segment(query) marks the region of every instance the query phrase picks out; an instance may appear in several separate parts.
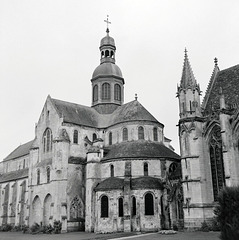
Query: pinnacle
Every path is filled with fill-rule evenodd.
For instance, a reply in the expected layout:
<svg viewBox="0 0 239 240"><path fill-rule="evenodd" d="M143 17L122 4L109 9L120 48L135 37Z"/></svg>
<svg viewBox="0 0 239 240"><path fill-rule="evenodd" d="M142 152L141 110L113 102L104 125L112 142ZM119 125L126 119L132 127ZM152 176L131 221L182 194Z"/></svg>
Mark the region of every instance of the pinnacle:
<svg viewBox="0 0 239 240"><path fill-rule="evenodd" d="M188 87L195 86L197 83L192 70L188 57L187 53L187 49L185 47L185 51L184 62L182 75L181 82L180 84L183 89L184 87L184 89Z"/></svg>

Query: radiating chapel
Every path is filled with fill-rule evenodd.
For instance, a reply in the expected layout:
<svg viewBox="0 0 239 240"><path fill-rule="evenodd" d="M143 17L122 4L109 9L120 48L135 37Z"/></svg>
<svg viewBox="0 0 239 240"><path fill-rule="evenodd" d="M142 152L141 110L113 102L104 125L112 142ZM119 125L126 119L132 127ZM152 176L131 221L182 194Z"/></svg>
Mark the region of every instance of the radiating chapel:
<svg viewBox="0 0 239 240"><path fill-rule="evenodd" d="M148 231L163 229L182 224L183 216L183 194L180 179L182 178L181 171L180 156L174 152L169 139L164 136L164 125L148 112L137 99L124 104L124 80L121 70L116 64L116 45L107 28L106 35L100 42L100 64L94 71L91 79L92 89L92 102L90 107L55 99L48 95L35 129L35 136L33 140L19 146L2 161L0 165L0 225L8 224L17 225L25 224L31 226L36 222L43 225L52 224L54 220L60 220L62 224L62 231L84 230L89 232ZM182 112L180 131L183 137L183 122L184 116ZM228 120L231 116L225 109L224 118ZM185 156L188 152L183 155L183 167L185 172ZM218 125L216 125L215 134L217 133ZM200 93L196 86L196 93ZM187 181L191 180L190 174ZM191 156L190 161L195 160ZM191 191L197 191L193 187Z"/></svg>

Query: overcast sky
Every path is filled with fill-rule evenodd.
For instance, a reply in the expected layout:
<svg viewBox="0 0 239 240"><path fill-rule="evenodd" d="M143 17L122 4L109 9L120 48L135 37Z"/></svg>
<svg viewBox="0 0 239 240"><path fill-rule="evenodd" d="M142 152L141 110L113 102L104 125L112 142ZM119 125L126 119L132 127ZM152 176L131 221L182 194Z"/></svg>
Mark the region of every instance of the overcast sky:
<svg viewBox="0 0 239 240"><path fill-rule="evenodd" d="M174 149L179 153L177 122L179 118L178 103L176 96L176 88L181 78L185 46L188 50L188 56L196 78L204 94L214 66L214 57L218 58L219 69L223 69L239 64L239 1L209 0L134 0L46 0L0 0L0 131L0 159L4 158L18 146L34 138L34 127L39 118L43 106L48 94L54 98L89 106L91 105L91 79L93 71L100 64L100 56L99 47L100 41L105 35L106 25L104 21L108 13L110 22L110 34L116 41L116 63L121 69L125 82L125 103L133 100L136 92L139 102L155 117L165 125L165 136L171 139Z"/></svg>

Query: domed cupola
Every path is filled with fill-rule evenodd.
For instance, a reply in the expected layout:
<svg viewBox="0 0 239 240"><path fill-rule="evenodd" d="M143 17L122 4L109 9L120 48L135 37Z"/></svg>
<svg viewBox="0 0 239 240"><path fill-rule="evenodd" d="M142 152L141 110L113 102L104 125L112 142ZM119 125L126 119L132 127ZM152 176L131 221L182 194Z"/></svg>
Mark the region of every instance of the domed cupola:
<svg viewBox="0 0 239 240"><path fill-rule="evenodd" d="M100 55L101 53L100 65L94 70L91 81L92 83L92 107L96 109L100 113L105 114L109 114L113 112L117 107L123 104L124 100L124 79L121 71L119 67L115 63L115 54L116 48L114 39L109 35L109 30L107 25L106 35L100 42ZM108 18L107 19L107 24L109 23Z"/></svg>

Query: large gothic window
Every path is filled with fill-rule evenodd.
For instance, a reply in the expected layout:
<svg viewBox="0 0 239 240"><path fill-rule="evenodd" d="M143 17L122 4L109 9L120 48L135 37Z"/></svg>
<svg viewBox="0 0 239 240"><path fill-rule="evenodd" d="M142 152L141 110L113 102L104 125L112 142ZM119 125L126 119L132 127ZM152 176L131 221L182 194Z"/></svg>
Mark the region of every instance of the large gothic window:
<svg viewBox="0 0 239 240"><path fill-rule="evenodd" d="M109 211L108 206L109 208L108 197L106 196L102 196L101 201L101 217L104 218L108 218L108 213Z"/></svg>
<svg viewBox="0 0 239 240"><path fill-rule="evenodd" d="M209 143L209 150L210 156L211 170L212 178L213 194L215 202L217 200L219 191L221 190L224 184L225 180L224 170L223 161L222 148L221 131L220 127L216 126L212 131L211 136Z"/></svg>
<svg viewBox="0 0 239 240"><path fill-rule="evenodd" d="M125 128L123 130L123 141L127 141L128 139L128 130L129 129Z"/></svg>
<svg viewBox="0 0 239 240"><path fill-rule="evenodd" d="M102 86L102 100L109 100L110 98L110 84L108 83L104 83Z"/></svg>
<svg viewBox="0 0 239 240"><path fill-rule="evenodd" d="M47 129L46 130L43 135L43 150L44 152L48 152L52 150L52 133L50 129L49 128Z"/></svg>
<svg viewBox="0 0 239 240"><path fill-rule="evenodd" d="M144 139L144 128L141 126L139 126L138 129L138 139Z"/></svg>
<svg viewBox="0 0 239 240"><path fill-rule="evenodd" d="M94 102L98 100L98 85L95 85L93 88L93 100Z"/></svg>
<svg viewBox="0 0 239 240"><path fill-rule="evenodd" d="M70 219L73 220L79 220L80 218L84 218L84 209L83 204L79 197L77 196L71 201L70 210Z"/></svg>
<svg viewBox="0 0 239 240"><path fill-rule="evenodd" d="M114 99L120 101L121 101L121 88L119 84L115 84L114 87Z"/></svg>
<svg viewBox="0 0 239 240"><path fill-rule="evenodd" d="M147 193L145 196L145 215L154 215L154 202L153 195L151 193Z"/></svg>

